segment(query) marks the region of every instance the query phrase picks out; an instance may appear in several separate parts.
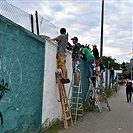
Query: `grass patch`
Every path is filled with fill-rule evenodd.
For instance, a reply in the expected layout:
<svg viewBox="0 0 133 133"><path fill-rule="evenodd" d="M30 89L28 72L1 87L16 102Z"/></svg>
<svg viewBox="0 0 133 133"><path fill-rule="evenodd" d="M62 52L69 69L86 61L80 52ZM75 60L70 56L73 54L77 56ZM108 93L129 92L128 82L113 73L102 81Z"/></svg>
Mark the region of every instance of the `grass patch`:
<svg viewBox="0 0 133 133"><path fill-rule="evenodd" d="M58 119L54 120L50 123L49 124L47 119L46 121L43 125L41 129L40 129L38 133L56 133L60 130L64 128L64 124L63 121L62 121Z"/></svg>
<svg viewBox="0 0 133 133"><path fill-rule="evenodd" d="M88 101L86 101L83 106L84 112L89 112L87 111L91 112L95 110L95 105L90 105L90 102Z"/></svg>

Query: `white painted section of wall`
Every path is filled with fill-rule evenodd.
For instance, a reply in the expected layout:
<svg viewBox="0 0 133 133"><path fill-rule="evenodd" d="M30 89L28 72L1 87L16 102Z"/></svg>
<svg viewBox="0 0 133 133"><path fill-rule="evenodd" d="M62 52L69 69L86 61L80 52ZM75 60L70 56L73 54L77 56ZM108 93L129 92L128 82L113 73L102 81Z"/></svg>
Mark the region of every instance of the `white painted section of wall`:
<svg viewBox="0 0 133 133"><path fill-rule="evenodd" d="M43 126L45 126L49 124L49 122L52 122L52 120L57 118L60 119L62 118L62 114L61 103L57 101L57 100L61 99L59 97L59 93L58 88L55 77L55 73L57 70L56 56L57 50L57 43L48 38L46 38L45 56L45 60L44 77L43 95L43 99L42 116L42 123L47 124ZM67 51L67 64L66 64L68 71L68 76L71 80L72 74L72 67L71 52L69 51ZM65 87L68 95L68 89L69 91L70 84L66 84Z"/></svg>
<svg viewBox="0 0 133 133"><path fill-rule="evenodd" d="M104 71L103 73L103 77L104 81L103 86L105 87L106 78L108 79L107 84L108 84L107 87L109 87L110 74L109 68L108 70L107 68L105 73ZM107 73L108 73L108 77L106 77L106 72ZM98 67L98 71L100 71L100 67ZM98 78L99 81L97 82L100 82L100 78Z"/></svg>
<svg viewBox="0 0 133 133"><path fill-rule="evenodd" d="M106 77L108 79L107 82L107 88L109 88L110 84L110 70L108 69L106 69L106 72L104 74L104 82L106 82ZM108 73L108 77L105 76L107 76L106 73Z"/></svg>
<svg viewBox="0 0 133 133"><path fill-rule="evenodd" d="M122 70L113 70L118 74L122 74Z"/></svg>

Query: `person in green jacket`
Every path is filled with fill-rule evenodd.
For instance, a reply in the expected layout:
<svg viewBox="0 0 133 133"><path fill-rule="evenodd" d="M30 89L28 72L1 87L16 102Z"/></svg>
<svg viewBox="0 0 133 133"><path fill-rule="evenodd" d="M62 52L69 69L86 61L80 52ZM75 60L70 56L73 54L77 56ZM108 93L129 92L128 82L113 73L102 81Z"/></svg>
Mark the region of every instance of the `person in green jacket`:
<svg viewBox="0 0 133 133"><path fill-rule="evenodd" d="M81 48L81 52L85 57L87 60L86 62L88 67L89 74L88 78L92 78L93 76L93 65L92 64L94 63L95 59L94 55L92 53L88 48L84 47L84 45L82 45Z"/></svg>

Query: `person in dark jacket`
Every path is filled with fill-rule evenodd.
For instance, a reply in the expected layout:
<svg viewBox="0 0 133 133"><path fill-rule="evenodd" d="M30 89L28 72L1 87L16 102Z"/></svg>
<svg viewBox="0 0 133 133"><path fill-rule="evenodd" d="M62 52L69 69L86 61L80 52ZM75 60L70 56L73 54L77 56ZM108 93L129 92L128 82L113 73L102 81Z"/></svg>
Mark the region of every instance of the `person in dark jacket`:
<svg viewBox="0 0 133 133"><path fill-rule="evenodd" d="M132 82L128 80L130 79L126 79L126 85L125 83L126 89L126 94L127 102L131 101L129 102L131 102L132 92Z"/></svg>
<svg viewBox="0 0 133 133"><path fill-rule="evenodd" d="M99 52L97 48L97 45L94 44L93 47L92 52L95 58L95 63L96 67L95 65L96 72L96 75L98 75L98 68L99 58L100 60L99 56Z"/></svg>
<svg viewBox="0 0 133 133"><path fill-rule="evenodd" d="M102 61L103 60L99 60L98 66L100 67L100 71L99 75L104 82L103 72L105 72L106 68Z"/></svg>
<svg viewBox="0 0 133 133"><path fill-rule="evenodd" d="M72 61L73 65L72 63L73 67L73 73L75 74L76 78L76 85L79 85L80 77L80 71L79 67L80 63L80 47L81 45L82 44L78 43L78 38L76 37L75 37L71 38L71 39L74 45L72 51Z"/></svg>
<svg viewBox="0 0 133 133"><path fill-rule="evenodd" d="M114 84L114 78L115 74L113 66L110 71L110 73L111 83Z"/></svg>

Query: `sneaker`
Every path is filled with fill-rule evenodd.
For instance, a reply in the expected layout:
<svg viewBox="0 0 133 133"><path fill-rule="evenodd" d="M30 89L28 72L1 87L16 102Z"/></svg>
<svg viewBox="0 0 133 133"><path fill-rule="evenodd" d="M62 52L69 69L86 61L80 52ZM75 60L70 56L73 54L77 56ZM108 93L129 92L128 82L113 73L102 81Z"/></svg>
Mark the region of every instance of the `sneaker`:
<svg viewBox="0 0 133 133"><path fill-rule="evenodd" d="M62 84L70 83L70 80L68 79L61 78L63 79L60 80Z"/></svg>
<svg viewBox="0 0 133 133"><path fill-rule="evenodd" d="M66 83L66 79L63 78L60 80L62 84L65 84Z"/></svg>
<svg viewBox="0 0 133 133"><path fill-rule="evenodd" d="M87 76L88 79L92 79L96 76Z"/></svg>
<svg viewBox="0 0 133 133"><path fill-rule="evenodd" d="M67 83L70 83L70 79L66 79Z"/></svg>
<svg viewBox="0 0 133 133"><path fill-rule="evenodd" d="M96 81L96 77L91 77L90 80L91 78L92 82L95 82Z"/></svg>

